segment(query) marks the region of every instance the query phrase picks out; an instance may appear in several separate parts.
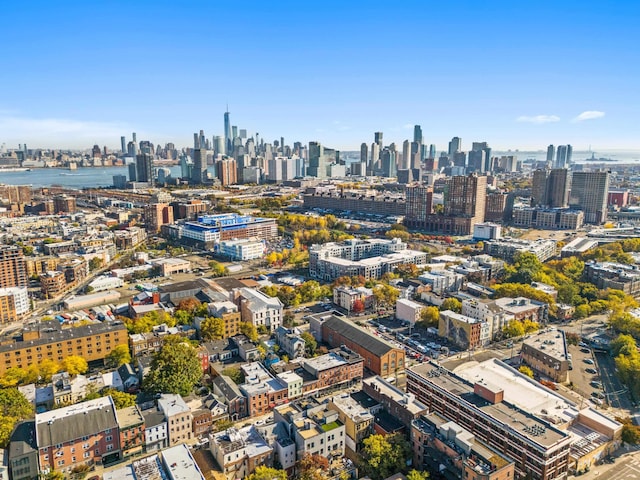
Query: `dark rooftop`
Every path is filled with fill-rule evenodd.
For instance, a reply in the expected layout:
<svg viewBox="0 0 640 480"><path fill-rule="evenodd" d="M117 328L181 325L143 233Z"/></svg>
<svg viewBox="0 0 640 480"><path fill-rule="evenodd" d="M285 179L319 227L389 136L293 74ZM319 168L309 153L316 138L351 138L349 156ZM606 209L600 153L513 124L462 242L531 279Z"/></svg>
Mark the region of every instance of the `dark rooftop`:
<svg viewBox="0 0 640 480"><path fill-rule="evenodd" d="M349 339L366 350L379 357L395 349L391 344L375 336L348 320L345 320L334 315L330 315L324 322L323 325Z"/></svg>

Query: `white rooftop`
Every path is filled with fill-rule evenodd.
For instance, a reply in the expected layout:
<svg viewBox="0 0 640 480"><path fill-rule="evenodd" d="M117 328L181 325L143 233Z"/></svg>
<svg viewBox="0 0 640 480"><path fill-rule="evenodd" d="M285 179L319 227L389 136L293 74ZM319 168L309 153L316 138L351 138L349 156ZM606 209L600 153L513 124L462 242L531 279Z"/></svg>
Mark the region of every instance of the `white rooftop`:
<svg viewBox="0 0 640 480"><path fill-rule="evenodd" d="M456 374L473 384L479 383L499 386L504 392L504 401L512 404L539 417L558 417L561 421L555 423L564 423L578 416L578 410L575 404L543 386L496 359L491 359L480 363L470 362L464 364L455 369Z"/></svg>
<svg viewBox="0 0 640 480"><path fill-rule="evenodd" d="M162 451L161 453L165 469L168 474L170 479L175 480L205 480L205 478L191 454L186 444L180 444Z"/></svg>

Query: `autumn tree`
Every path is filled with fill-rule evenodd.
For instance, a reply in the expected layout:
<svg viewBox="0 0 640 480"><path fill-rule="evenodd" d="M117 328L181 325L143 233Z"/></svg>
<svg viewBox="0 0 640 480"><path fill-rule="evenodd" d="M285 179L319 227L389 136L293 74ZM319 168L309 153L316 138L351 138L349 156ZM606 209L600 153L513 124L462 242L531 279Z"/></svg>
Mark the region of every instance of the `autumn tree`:
<svg viewBox="0 0 640 480"><path fill-rule="evenodd" d="M406 476L407 480L428 480L430 477L428 472L424 471L420 471L413 469L412 470L408 472Z"/></svg>
<svg viewBox="0 0 640 480"><path fill-rule="evenodd" d="M411 454L411 448L406 439L400 434L395 434L386 436L375 434L364 439L361 454L361 458L360 467L362 472L374 480L381 480L402 471L406 468L406 462Z"/></svg>
<svg viewBox="0 0 640 480"><path fill-rule="evenodd" d="M211 261L210 263L209 261L209 267L211 268L212 276L215 277L220 277L224 276L228 274L228 270L227 269L224 265L220 263L215 261Z"/></svg>
<svg viewBox="0 0 640 480"><path fill-rule="evenodd" d="M429 327L437 326L439 322L439 312L440 312L438 308L434 306L427 306L423 307L420 313L421 322L426 326Z"/></svg>
<svg viewBox="0 0 640 480"><path fill-rule="evenodd" d="M505 337L510 338L523 336L525 333L523 323L515 319L510 321L503 327L502 331Z"/></svg>
<svg viewBox="0 0 640 480"><path fill-rule="evenodd" d="M311 357L315 354L317 347L317 342L313 335L305 331L299 336L304 340L305 344L305 352L307 356Z"/></svg>
<svg viewBox="0 0 640 480"><path fill-rule="evenodd" d="M398 289L390 285L384 284L380 284L375 286L372 290L377 306L385 307L391 307L395 305L400 293Z"/></svg>
<svg viewBox="0 0 640 480"><path fill-rule="evenodd" d="M519 367L518 371L523 374L529 377L529 378L533 378L534 377L534 373L532 369L529 367L525 365L523 365Z"/></svg>
<svg viewBox="0 0 640 480"><path fill-rule="evenodd" d="M201 324L201 334L203 339L207 340L211 340L222 339L225 333L225 323L222 318L212 317L207 317Z"/></svg>
<svg viewBox="0 0 640 480"><path fill-rule="evenodd" d="M128 345L119 345L114 348L111 351L106 357L106 361L108 366L112 368L117 368L123 365L131 362L131 357Z"/></svg>
<svg viewBox="0 0 640 480"><path fill-rule="evenodd" d="M286 471L264 466L264 465L256 467L253 473L252 473L246 477L246 480L287 480L287 475Z"/></svg>
<svg viewBox="0 0 640 480"><path fill-rule="evenodd" d="M360 299L356 299L353 303L351 310L354 313L360 313L364 312L365 308L365 306L364 302Z"/></svg>
<svg viewBox="0 0 640 480"><path fill-rule="evenodd" d="M85 373L88 369L88 363L83 357L75 355L71 355L62 360L61 364L61 368L72 376Z"/></svg>
<svg viewBox="0 0 640 480"><path fill-rule="evenodd" d="M318 454L305 453L303 457L297 462L298 476L298 480L325 480L329 478L326 473L329 469L329 462L326 457Z"/></svg>
<svg viewBox="0 0 640 480"><path fill-rule="evenodd" d="M33 406L17 388L4 388L0 390L0 447L3 448L7 447L10 436L17 422L31 416L33 412Z"/></svg>
<svg viewBox="0 0 640 480"><path fill-rule="evenodd" d="M179 337L171 336L165 338L162 349L154 355L149 373L145 376L143 385L146 391L156 393L170 393L185 396L191 392L194 386L202 377L201 364L194 347Z"/></svg>
<svg viewBox="0 0 640 480"><path fill-rule="evenodd" d="M462 309L462 304L458 298L450 297L445 299L440 307L439 306L440 311L444 311L449 310L457 313L461 313Z"/></svg>
<svg viewBox="0 0 640 480"><path fill-rule="evenodd" d="M240 332L248 337L250 341L254 342L258 341L259 336L256 326L249 322L240 322L239 327Z"/></svg>

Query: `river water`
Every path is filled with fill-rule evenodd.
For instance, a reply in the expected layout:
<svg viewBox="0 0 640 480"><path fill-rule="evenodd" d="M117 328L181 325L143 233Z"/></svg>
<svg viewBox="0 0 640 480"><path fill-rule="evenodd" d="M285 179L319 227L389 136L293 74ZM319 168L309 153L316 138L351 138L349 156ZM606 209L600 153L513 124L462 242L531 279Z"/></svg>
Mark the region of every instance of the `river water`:
<svg viewBox="0 0 640 480"><path fill-rule="evenodd" d="M71 188L80 189L86 187L105 187L113 185L113 175L124 175L128 178L128 166L118 166L116 167L80 167L75 170L71 170L62 168L34 168L29 171L5 171L0 168L0 184L15 185L31 185L34 187L43 187L55 185ZM170 166L172 176L180 176L180 166Z"/></svg>

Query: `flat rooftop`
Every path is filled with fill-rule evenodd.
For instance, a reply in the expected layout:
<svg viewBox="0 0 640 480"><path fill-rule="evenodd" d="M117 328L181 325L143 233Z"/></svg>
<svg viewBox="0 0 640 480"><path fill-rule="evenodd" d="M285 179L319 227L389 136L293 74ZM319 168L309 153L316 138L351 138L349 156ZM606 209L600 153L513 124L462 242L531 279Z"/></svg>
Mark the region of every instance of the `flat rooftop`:
<svg viewBox="0 0 640 480"><path fill-rule="evenodd" d="M499 361L492 359L479 364L472 362L462 365L462 372L453 373L432 363L425 363L415 366L410 370L459 398L464 402L469 403L507 428L514 430L546 449L569 438L568 434L535 415L535 411L540 411L545 406L550 407L549 414L567 419L571 416L577 416L578 412L574 405L549 390L536 386L533 381L527 382L524 376ZM493 404L474 393L474 384L481 380L492 385L498 385L504 388L504 402Z"/></svg>
<svg viewBox="0 0 640 480"><path fill-rule="evenodd" d="M455 373L472 384L480 382L499 386L504 392L504 400L524 410L540 417L547 416L554 416L559 418L558 423L566 423L579 415L575 404L569 401L560 395L546 388L502 362L492 359L480 363L470 362L462 365L456 369Z"/></svg>
<svg viewBox="0 0 640 480"><path fill-rule="evenodd" d="M532 336L524 341L523 344L531 348L542 351L543 353L561 361L567 360L567 354L565 338L563 332L556 330L552 330Z"/></svg>
<svg viewBox="0 0 640 480"><path fill-rule="evenodd" d="M347 363L342 357L332 352L327 354L317 357L310 359L305 360L304 363L314 370L319 371L323 371L329 369L338 367L347 364Z"/></svg>
<svg viewBox="0 0 640 480"><path fill-rule="evenodd" d="M166 470L172 480L206 480L196 463L189 450L189 447L185 444L180 444L162 451L163 462Z"/></svg>

